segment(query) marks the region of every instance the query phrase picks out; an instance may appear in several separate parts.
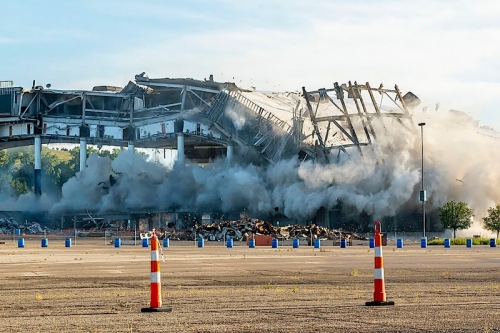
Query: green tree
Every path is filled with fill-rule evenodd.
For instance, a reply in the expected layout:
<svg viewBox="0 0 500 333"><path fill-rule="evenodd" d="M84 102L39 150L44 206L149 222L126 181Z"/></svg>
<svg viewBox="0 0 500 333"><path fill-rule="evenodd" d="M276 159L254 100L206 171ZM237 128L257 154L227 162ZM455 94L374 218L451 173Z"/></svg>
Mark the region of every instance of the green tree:
<svg viewBox="0 0 500 333"><path fill-rule="evenodd" d="M65 161L57 164L56 168L58 169L59 177L58 184L58 188L62 189L62 187L69 179L75 175L74 167L76 167L70 162L72 161Z"/></svg>
<svg viewBox="0 0 500 333"><path fill-rule="evenodd" d="M23 147L21 148L11 149L8 154L8 162L12 176L10 182L12 188L17 195L23 194L28 192L34 188L34 154L33 147ZM57 166L59 163L58 159L49 149L43 148L41 154L41 158L42 178L43 188L47 191L55 192L60 191L59 184L60 171Z"/></svg>
<svg viewBox="0 0 500 333"><path fill-rule="evenodd" d="M12 178L10 170L10 166L7 153L6 154L6 150L1 150L0 153L0 192L3 193L10 193L12 189L11 182Z"/></svg>
<svg viewBox="0 0 500 333"><path fill-rule="evenodd" d="M7 155L5 151L6 150L0 150L0 166L2 166L6 163L7 163L8 159L7 161Z"/></svg>
<svg viewBox="0 0 500 333"><path fill-rule="evenodd" d="M10 168L11 177L10 184L15 194L19 195L27 193L34 185L34 178L33 174L34 166L34 153L32 147L21 147L17 148L9 149L7 156L8 163Z"/></svg>
<svg viewBox="0 0 500 333"><path fill-rule="evenodd" d="M107 150L99 150L91 146L87 146L87 158L94 153L101 157L109 157L112 161L117 157L121 150L116 148L111 151ZM71 158L67 165L70 169L74 170L72 176L80 170L80 147L78 146L68 151L70 152Z"/></svg>
<svg viewBox="0 0 500 333"><path fill-rule="evenodd" d="M71 158L69 162L69 166L73 171L73 175L80 170L80 147L78 146L68 151L70 152ZM99 151L95 148L91 146L87 146L86 152L87 158L93 153L98 154L99 154Z"/></svg>
<svg viewBox="0 0 500 333"><path fill-rule="evenodd" d="M441 223L445 229L452 229L454 233L454 238L456 238L456 230L462 230L467 229L472 225L473 210L469 208L467 204L463 202L450 201L443 206L439 208L439 215Z"/></svg>
<svg viewBox="0 0 500 333"><path fill-rule="evenodd" d="M0 152L0 187L3 192L15 195L20 195L28 192L34 187L34 154L33 147L19 147ZM60 189L59 185L60 171L57 167L59 163L57 156L53 154L52 150L43 147L41 153L42 183L45 190L57 193Z"/></svg>
<svg viewBox="0 0 500 333"><path fill-rule="evenodd" d="M18 195L26 193L34 189L34 150L32 145L27 147L20 147L3 150L0 150L0 192L11 195ZM41 157L42 177L42 191L54 194L60 194L63 184L65 183L79 171L80 156L80 148L76 147L70 150L62 148L70 153L71 157L68 161L60 161L52 149L46 147L42 147ZM87 146L87 158L90 154L95 153L102 157L108 157L112 160L116 158L120 152L120 149L106 150L98 150L91 146Z"/></svg>
<svg viewBox="0 0 500 333"><path fill-rule="evenodd" d="M12 178L10 182L11 187L15 192L18 195L26 193L28 193L30 190L26 181L20 179L14 178Z"/></svg>
<svg viewBox="0 0 500 333"><path fill-rule="evenodd" d="M115 147L112 151L106 150L100 150L99 152L99 156L102 157L108 157L112 160L113 160L117 157L120 152L120 149L116 148Z"/></svg>
<svg viewBox="0 0 500 333"><path fill-rule="evenodd" d="M500 204L497 204L496 207L491 207L487 210L488 214L488 216L484 217L483 218L484 225L486 229L492 231L496 232L497 236L497 238L499 237L500 229Z"/></svg>

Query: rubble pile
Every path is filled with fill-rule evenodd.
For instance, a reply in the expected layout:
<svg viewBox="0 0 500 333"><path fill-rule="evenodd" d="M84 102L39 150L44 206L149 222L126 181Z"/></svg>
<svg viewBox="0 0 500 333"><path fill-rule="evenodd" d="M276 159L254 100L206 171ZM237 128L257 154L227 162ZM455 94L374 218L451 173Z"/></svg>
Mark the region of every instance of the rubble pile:
<svg viewBox="0 0 500 333"><path fill-rule="evenodd" d="M84 218L80 223L80 229L78 232L78 237L112 237L115 233L111 231L113 225L109 221L103 218Z"/></svg>
<svg viewBox="0 0 500 333"><path fill-rule="evenodd" d="M5 234L10 234L14 233L16 229L20 229L20 234L43 234L45 230L47 233L51 231L45 227L42 227L39 223L35 222L29 222L27 221L23 224L18 223L13 217L7 219L5 218L0 218L0 233Z"/></svg>
<svg viewBox="0 0 500 333"><path fill-rule="evenodd" d="M339 230L331 229L313 224L309 226L299 225L292 225L286 226L282 228L282 234L286 235L286 232L288 232L288 238L310 238L311 236L315 239L334 240L341 239L366 240L366 237L361 236L355 233Z"/></svg>
<svg viewBox="0 0 500 333"><path fill-rule="evenodd" d="M331 229L313 224L308 226L300 225L275 226L268 222L257 219L242 219L242 220L218 222L210 224L195 225L193 228L179 230L173 229L164 229L160 230L160 239L167 238L181 240L194 240L202 236L205 240L212 241L223 241L229 237L238 241L246 241L249 236L256 235L270 235L277 238L286 240L296 238L335 240L344 239L366 240L366 238L354 233Z"/></svg>

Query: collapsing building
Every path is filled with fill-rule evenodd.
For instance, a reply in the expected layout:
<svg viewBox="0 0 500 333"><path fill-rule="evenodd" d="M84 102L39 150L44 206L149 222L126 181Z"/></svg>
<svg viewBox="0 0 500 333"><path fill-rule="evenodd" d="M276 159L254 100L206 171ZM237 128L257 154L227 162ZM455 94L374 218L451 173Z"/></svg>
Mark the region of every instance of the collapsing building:
<svg viewBox="0 0 500 333"><path fill-rule="evenodd" d="M192 164L204 164L223 159L226 165L252 165L264 168L288 160L325 165L335 164L353 154L363 156L365 149L387 133L389 128L397 127L404 131L416 132L410 111L421 102L412 92L402 94L397 85L393 88L373 87L368 83L334 83L332 87L294 92L267 93L239 88L233 83L214 82L212 75L206 80L160 78L151 80L144 72L124 87L97 86L91 91L54 90L33 84L30 90L15 86L5 80L0 87L0 149L33 144L35 148L35 194L41 195L41 144L46 143L80 143L80 172L84 171L88 163L86 149L87 145L128 147L132 151L137 148L177 149L177 166ZM313 216L299 220L285 207L275 206L262 208L262 215L276 221L289 219L302 223L314 222L331 227L340 227L345 215L342 211L343 202L340 197L335 203L319 207ZM199 212L193 215L199 223L210 206L197 207L195 200L184 206L178 203L158 208L158 212ZM94 210L104 214L144 211L147 207L135 207L130 200L122 210L115 212L98 207ZM108 190L117 180L111 175L100 188ZM84 209L75 205L67 209L68 214L83 213ZM231 208L214 207L213 217L227 212Z"/></svg>

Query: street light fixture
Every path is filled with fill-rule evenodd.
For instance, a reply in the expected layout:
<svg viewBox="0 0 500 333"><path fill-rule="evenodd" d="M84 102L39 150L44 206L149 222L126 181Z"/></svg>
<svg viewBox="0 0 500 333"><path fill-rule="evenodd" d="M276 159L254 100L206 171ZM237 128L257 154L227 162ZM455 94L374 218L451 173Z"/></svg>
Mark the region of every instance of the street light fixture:
<svg viewBox="0 0 500 333"><path fill-rule="evenodd" d="M423 133L423 128L426 124L422 122L417 125L421 127L421 149L422 153L421 168L421 189L419 197L420 197L420 201L422 202L422 213L423 233L423 237L427 236L426 235L425 213L425 211L426 191L424 189L424 154Z"/></svg>

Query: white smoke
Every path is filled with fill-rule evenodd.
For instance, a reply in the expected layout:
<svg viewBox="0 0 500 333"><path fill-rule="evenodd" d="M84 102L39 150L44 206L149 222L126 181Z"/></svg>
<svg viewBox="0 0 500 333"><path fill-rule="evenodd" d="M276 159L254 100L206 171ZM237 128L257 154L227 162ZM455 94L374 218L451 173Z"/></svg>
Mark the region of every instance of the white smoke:
<svg viewBox="0 0 500 333"><path fill-rule="evenodd" d="M240 130L244 127L246 123L246 119L244 114L242 113L244 112L237 112L233 109L228 107L225 111L225 115L231 120L235 129Z"/></svg>
<svg viewBox="0 0 500 333"><path fill-rule="evenodd" d="M17 197L9 196L4 195L0 194L0 201L2 204L2 208L0 210L7 211L26 211L33 212L48 211L57 201L51 196L43 192L40 197L39 197L32 192L28 192Z"/></svg>
<svg viewBox="0 0 500 333"><path fill-rule="evenodd" d="M266 167L242 163L229 166L221 160L203 167L193 164L183 166L176 164L171 169L128 151L122 151L114 161L91 154L87 161L87 168L68 181L62 188L62 198L56 203L42 195L43 203L36 203L32 194L10 200L12 207L28 202L35 207L42 205L52 206L51 213L91 210L101 212L113 211L130 212L147 209L162 210L177 208L200 211L247 211L252 214L261 215L273 214L275 207L288 218L302 221L311 219L321 207L329 209L342 202L345 210L354 214L364 212L377 219L387 216L393 216L404 209L418 209L420 205L418 194L421 178L421 145L420 128L415 125L412 133L396 123L390 126L386 123L387 133L373 121L378 137L375 143L362 149L362 153L352 149L349 155L341 153L339 161L335 152L330 157L331 165L308 161L301 163L296 159L284 160ZM497 189L500 178L500 137L491 137L491 133L478 128L473 122L450 116L435 114L414 114L414 123L425 121L424 134L424 177L428 200L426 204L428 211L435 210L450 200L463 201L474 209L476 226L480 227L482 218L488 209L500 201L500 193Z"/></svg>
<svg viewBox="0 0 500 333"><path fill-rule="evenodd" d="M344 155L338 163L326 165L309 161L301 163L296 159L282 161L264 168L251 165L235 165L229 168L220 161L205 167L195 165L181 166L177 165L171 170L145 160L142 156L124 151L112 162L107 158L100 158L94 155L88 159L87 168L64 185L62 199L52 211L79 210L86 206L95 211L130 211L142 209L169 209L173 207L201 210L219 210L225 212L244 209L256 214L269 214L276 207L288 217L299 220L310 219L320 207L332 208L340 201L359 212L371 213L376 218L393 215L407 202L411 199L419 179L417 155L411 152L415 149L415 135L399 129L392 133L397 140L389 135L364 151L362 155L355 151L350 155ZM117 180L116 184L110 185L108 179L111 173Z"/></svg>
<svg viewBox="0 0 500 333"><path fill-rule="evenodd" d="M435 208L443 205L450 200L464 201L473 209L477 220L486 215L488 208L493 206L500 201L500 193L497 189L500 181L500 151L497 147L500 143L500 133L498 138L490 136L493 132L487 132L478 127L471 121L467 122L449 115L434 115L426 119L427 124L424 129L424 158L425 170L424 174L425 184L428 194L430 207Z"/></svg>

